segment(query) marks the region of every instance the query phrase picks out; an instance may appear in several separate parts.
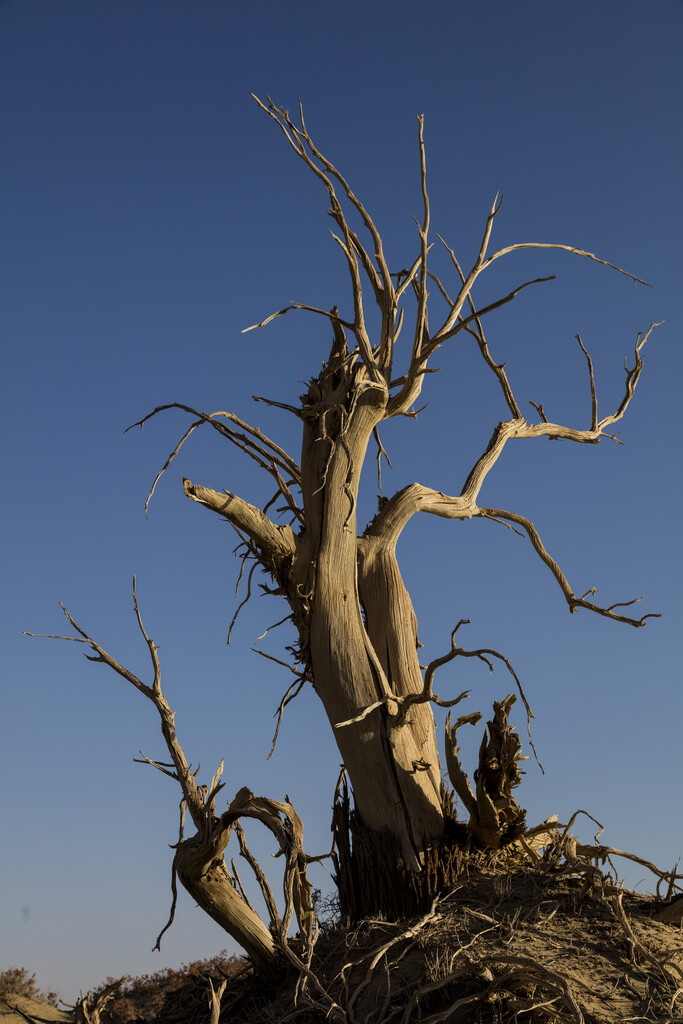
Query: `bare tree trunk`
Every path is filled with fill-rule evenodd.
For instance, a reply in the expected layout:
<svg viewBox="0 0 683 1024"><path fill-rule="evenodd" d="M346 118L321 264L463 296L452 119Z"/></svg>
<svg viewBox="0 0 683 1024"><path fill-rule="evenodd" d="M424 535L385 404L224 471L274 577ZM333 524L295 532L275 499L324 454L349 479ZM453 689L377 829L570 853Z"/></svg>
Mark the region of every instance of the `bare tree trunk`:
<svg viewBox="0 0 683 1024"><path fill-rule="evenodd" d="M514 677L508 660L492 650L466 651L455 644L459 623L452 632L450 651L420 667L416 618L396 561L396 544L404 526L416 512L463 520L475 517L494 520L525 536L558 584L572 613L581 608L641 628L650 615L634 618L623 612L637 600L602 606L593 601L594 587L577 596L531 521L517 512L476 505L483 483L510 439L556 438L596 445L627 411L643 367L642 351L655 325L636 339L633 366L626 365L625 395L615 411L599 419L593 364L580 336L576 337L587 363L591 410L590 427L578 428L550 422L541 404L532 403L540 422L526 422L506 375L505 364L494 361L481 319L548 277L527 281L482 309L475 308L471 290L481 274L498 258L525 248L563 250L610 267L636 281L641 280L586 251L558 243L522 242L488 253L493 227L500 205L496 198L486 220L479 250L467 274L445 242L452 280L445 283L428 268L430 215L422 118L417 119L423 211L417 256L402 271L390 272L377 226L338 169L318 150L303 120L296 124L285 109L257 102L278 125L292 149L326 189L337 242L348 265L353 317L295 302L255 326L260 327L292 310L309 310L332 327L333 343L329 358L296 407L272 402L298 417L303 428L300 464L261 431L230 412L205 413L179 403L158 407L136 425L173 406L195 418L169 457L157 481L196 428L207 425L255 461L277 483L275 497L261 510L234 494L184 481L185 495L228 520L239 534L245 553L277 584L270 592L287 598L299 639L292 652L300 685L310 680L323 704L353 790L354 809L345 793L334 808L342 910L352 917L381 910L394 915L422 909L427 899L456 878L464 832L482 847L497 849L515 840L525 830L524 815L511 794L519 779L520 742L506 719L514 697L495 704L472 788L458 759L457 728L482 716L467 714L446 730L446 760L450 778L471 817L468 826L455 824L450 794L443 791L432 706L453 707L467 694L444 700L432 689L435 671L458 655L503 661ZM288 800L280 804L242 790L220 817L214 810L222 765L209 787L198 786L175 735L174 716L162 692L156 647L143 629L135 596L135 611L152 659L155 680L149 687L115 661L68 616L79 636L67 638L91 646L95 660L106 663L155 703L172 762L166 765L148 762L179 782L197 834L177 844L174 866L180 880L204 910L242 945L263 972L276 976L282 959L297 960L286 939L294 912L309 956L315 932L300 820ZM432 356L462 330L473 338L504 399L510 417L500 422L456 495L412 482L385 501L372 522L359 536L356 507L362 466L372 437L383 454L378 428L384 419L414 415ZM241 816L255 817L272 830L286 855L284 916L280 918L263 872L255 869L271 917L270 928L259 919L223 859L231 829ZM414 311L414 323L400 369L393 363L406 308ZM363 287L370 291L379 312L380 330L370 339L364 313ZM291 515L290 525L278 525L266 515L269 507L280 498ZM436 287L442 299L433 324L428 315L429 288Z"/></svg>
<svg viewBox="0 0 683 1024"><path fill-rule="evenodd" d="M359 480L369 440L386 407L387 386L370 380L363 367L345 368L346 342L342 332L337 330L328 368L311 384L304 402L305 427L301 461L306 530L302 542L308 550L315 591L310 610L310 662L315 688L324 706L352 784L358 817L370 829L389 832L398 839L403 860L414 870L420 870L424 847L443 834L439 765L433 718L428 706L421 706L413 719L395 727L396 709L390 700L358 722L341 728L339 724L355 718L380 699L421 690L422 680L415 649L415 617L392 553L381 552L378 540L362 544L357 536L356 508ZM387 645L403 634L407 640L396 657L388 655ZM368 621L363 621L361 601Z"/></svg>

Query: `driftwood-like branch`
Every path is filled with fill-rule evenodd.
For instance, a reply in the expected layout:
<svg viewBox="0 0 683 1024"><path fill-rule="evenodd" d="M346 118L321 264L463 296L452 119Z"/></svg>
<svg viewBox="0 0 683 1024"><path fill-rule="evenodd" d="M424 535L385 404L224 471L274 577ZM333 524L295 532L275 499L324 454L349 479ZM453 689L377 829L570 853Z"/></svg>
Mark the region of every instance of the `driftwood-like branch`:
<svg viewBox="0 0 683 1024"><path fill-rule="evenodd" d="M661 326L661 322L655 322L650 325L647 331L638 333L634 348L634 362L631 368L625 359L625 372L626 376L624 397L615 411L602 419L597 420L597 400L592 363L589 354L580 338L579 343L588 361L592 411L590 428L582 430L568 427L547 421L542 413L543 423L532 425L522 421L513 436L517 438L527 438L545 436L582 443L597 444L604 436L614 441L615 437L606 433L606 429L622 419L634 395L644 364L641 352L655 327Z"/></svg>
<svg viewBox="0 0 683 1024"><path fill-rule="evenodd" d="M515 695L509 695L502 701L493 701L494 717L488 724L480 747L478 768L475 774L475 790L473 790L459 760L456 736L458 728L464 724L475 724L482 718L479 713L463 716L451 727L450 710L447 718L445 731L447 768L450 779L458 795L469 812L469 830L481 846L490 849L498 849L519 839L525 832L525 812L516 804L511 792L520 782L521 744L515 730L508 725L508 715L516 700Z"/></svg>
<svg viewBox="0 0 683 1024"><path fill-rule="evenodd" d="M145 684L136 676L105 651L96 641L79 626L62 603L60 605L65 616L79 635L78 637L27 633L26 635L57 639L86 644L94 651L93 655L85 655L87 659L108 665L115 672L130 683L153 703L159 713L163 735L189 810L196 824L199 828L204 818L204 801L183 751L176 737L174 723L174 715L161 689L160 680L160 666L156 646L144 629L140 615L137 599L135 577L133 577L133 597L136 616L140 630L148 647L153 666L154 676L152 685Z"/></svg>
<svg viewBox="0 0 683 1024"><path fill-rule="evenodd" d="M221 1001L227 985L227 978L220 982L217 989L213 986L213 981L210 977L208 980L209 990L209 997L210 1015L209 1024L219 1024L221 1005Z"/></svg>
<svg viewBox="0 0 683 1024"><path fill-rule="evenodd" d="M648 618L659 617L659 613L648 613L637 619L624 615L616 610L640 602L642 597L604 607L587 599L596 589L590 589L581 596L575 594L558 564L549 554L532 522L524 515L495 508L481 508L476 505L475 497L486 474L496 460L508 438L515 435L514 420L497 426L486 451L477 464L460 496L450 496L415 483L396 493L382 508L365 532L365 536L381 537L388 544L395 544L406 524L414 514L420 511L450 519L486 518L495 521L516 524L526 533L538 555L551 571L562 591L572 612L579 608L585 608L598 614L637 627L644 625Z"/></svg>
<svg viewBox="0 0 683 1024"><path fill-rule="evenodd" d="M337 168L317 148L306 128L302 108L299 104L300 124L296 125L284 108L277 108L269 98L267 106L254 94L255 101L278 125L293 150L324 185L328 193L331 206L330 213L341 232L341 237L333 235L345 255L352 285L354 308L354 322L349 327L356 339L361 357L371 380L378 384L384 381L373 353L366 327L362 293L361 267L369 278L378 304L387 322L396 314L396 300L394 290L384 256L381 237L372 219ZM372 260L357 236L350 228L335 189L334 180L340 185L345 197L360 215L373 241L376 273Z"/></svg>
<svg viewBox="0 0 683 1024"><path fill-rule="evenodd" d="M229 491L219 492L209 488L193 484L189 479L184 479L183 483L186 496L224 517L234 526L248 536L265 554L267 558L289 557L293 555L295 550L295 542L293 532L289 526L279 526L273 523L259 508L248 503Z"/></svg>
<svg viewBox="0 0 683 1024"><path fill-rule="evenodd" d="M81 990L79 999L73 1008L73 1018L74 1024L101 1024L101 1016L108 1004L116 995L122 984L128 979L126 975L109 984L93 998L89 990L84 996ZM28 1016L26 1020L32 1020Z"/></svg>
<svg viewBox="0 0 683 1024"><path fill-rule="evenodd" d="M176 875L200 905L244 947L261 971L277 975L281 955L286 952L288 926L294 914L311 949L317 934L317 925L310 898L312 888L306 877L307 858L303 851L303 824L288 799L285 803L254 796L244 788L221 817L216 818L215 801L222 788L223 760L207 786L199 785L182 749L175 732L174 715L161 688L161 670L156 645L144 628L133 579L133 600L138 626L148 648L153 668L153 683L149 686L123 666L77 624L62 604L62 610L78 636L49 636L88 645L95 653L85 657L107 665L141 692L154 704L161 720L162 733L171 758L170 765L142 757L145 761L177 780L182 790L180 835L174 859L172 879L173 901L168 927L173 919L177 895ZM227 872L223 856L233 827L241 816L258 818L275 834L286 861L284 880L285 911L277 940L238 891ZM189 810L198 833L188 839L183 838L184 807Z"/></svg>
<svg viewBox="0 0 683 1024"><path fill-rule="evenodd" d="M527 713L527 727L529 742L535 758L543 773L543 767L538 757L531 735L530 723L534 716L519 679L509 659L493 649L480 649L472 651L457 646L455 638L460 627L470 623L470 619L460 619L451 634L451 648L446 654L430 662L425 671L423 689L416 693L409 693L403 696L392 693L388 693L362 710L359 714L350 719L335 724L336 730L360 723L381 706L389 709L391 726L398 729L410 721L409 712L412 706L425 703L432 703L440 707L451 709L469 696L470 690L463 691L453 699L443 699L433 691L433 680L436 670L459 656L478 659L486 664L492 673L493 669L492 657L503 662L514 680ZM466 721L479 721L477 716L468 715L457 721L461 724Z"/></svg>
<svg viewBox="0 0 683 1024"><path fill-rule="evenodd" d="M399 393L390 399L386 416L405 415L416 400L421 391L423 375L429 357L446 341L463 329L468 330L477 338L484 357L501 381L508 405L514 417L519 415L519 409L509 388L505 386L500 371L503 367L496 367L488 357L481 327L481 318L486 314L513 300L522 290L530 285L553 279L546 277L527 282L504 297L479 310L475 309L471 297L472 289L480 274L499 258L515 251L530 248L562 250L588 259L616 270L637 282L645 284L641 279L611 263L601 259L594 254L575 247L552 243L518 243L500 250L490 256L486 256L495 218L500 210L500 204L497 195L487 219L478 255L469 273L465 276L451 248L440 238L450 255L461 282L457 296L452 300L439 278L432 276L450 308L445 320L438 330L413 348L410 367ZM469 316L462 315L465 302L469 303L471 312ZM418 308L422 296L418 285ZM469 326L476 323L476 330Z"/></svg>
<svg viewBox="0 0 683 1024"><path fill-rule="evenodd" d="M509 440L544 436L577 442L597 444L604 437L612 437L605 430L623 417L634 394L643 367L642 350L657 323L651 324L647 331L638 335L635 345L633 366L626 365L625 394L616 410L608 416L598 419L597 397L592 360L580 337L578 341L588 363L591 400L591 428L581 430L549 422L541 405L533 404L541 418L541 424L529 424L521 415L502 365L495 363L488 347L478 314L472 314L477 329L473 331L485 360L497 377L514 418L497 425L486 448L471 470L459 496L455 497L414 484L404 488L387 501L365 532L366 536L380 536L388 544L395 544L403 528L416 512L422 511L448 518L466 519L481 517L519 526L527 533L535 550L551 571L562 589L571 611L583 607L603 616L638 627L644 625L648 618L658 616L654 612L637 618L622 614L618 609L637 603L641 598L604 607L587 599L594 589L577 597L561 569L545 548L535 527L527 517L504 510L478 507L476 501L486 477L497 461ZM463 275L454 255L453 260L462 279Z"/></svg>
<svg viewBox="0 0 683 1024"><path fill-rule="evenodd" d="M154 480L145 503L145 514L147 515L150 501L159 481L179 452L187 439L201 425L208 424L224 437L255 461L259 466L274 477L288 504L293 510L298 512L297 506L282 475L289 476L298 486L301 481L301 471L297 463L278 445L257 428L253 427L231 412L221 411L207 414L181 403L169 403L158 407L125 430L126 433L136 427L142 428L146 422L162 412L176 408L189 413L197 418L189 427L169 456ZM230 426L231 423L238 427L239 431Z"/></svg>
<svg viewBox="0 0 683 1024"><path fill-rule="evenodd" d="M630 606L641 601L642 597L624 602L617 602L608 607L604 607L586 599L589 594L596 594L596 589L592 588L584 593L581 597L577 597L558 564L547 551L534 524L527 518L519 514L500 509L482 508L476 514L481 517L509 521L518 525L526 532L535 550L541 559L548 567L558 583L565 597L571 613L575 612L577 608L585 608L602 616L637 627L645 625L647 618L660 617L660 613L648 613L637 619L621 614L614 609Z"/></svg>
<svg viewBox="0 0 683 1024"><path fill-rule="evenodd" d="M303 850L303 824L288 798L284 802L256 796L246 787L242 787L221 818L222 827L227 828L240 818L247 817L261 821L273 833L280 847L277 856L283 855L286 859L283 886L285 901L285 912L280 924L279 941L286 945L288 928L295 914L301 932L307 943L314 944L317 936L317 924L311 900L312 886L306 877L306 867L308 860Z"/></svg>
<svg viewBox="0 0 683 1024"><path fill-rule="evenodd" d="M279 932L281 928L281 920L272 891L264 872L256 859L249 849L241 823L237 821L234 825L240 848L240 854L249 864L257 880L269 913L272 928Z"/></svg>

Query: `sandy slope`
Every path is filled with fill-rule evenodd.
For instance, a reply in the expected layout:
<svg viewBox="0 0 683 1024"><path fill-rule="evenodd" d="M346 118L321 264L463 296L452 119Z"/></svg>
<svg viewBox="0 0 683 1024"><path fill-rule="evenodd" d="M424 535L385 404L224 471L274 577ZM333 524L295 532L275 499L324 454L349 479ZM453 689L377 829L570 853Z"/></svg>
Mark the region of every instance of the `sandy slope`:
<svg viewBox="0 0 683 1024"><path fill-rule="evenodd" d="M63 1024L71 1024L72 1016L70 1012L62 1011L41 1000L20 996L9 995L6 1000L0 1000L0 1024L26 1024L26 1018L13 1009L17 1008L25 1013L41 1024L54 1024L54 1022L63 1022Z"/></svg>

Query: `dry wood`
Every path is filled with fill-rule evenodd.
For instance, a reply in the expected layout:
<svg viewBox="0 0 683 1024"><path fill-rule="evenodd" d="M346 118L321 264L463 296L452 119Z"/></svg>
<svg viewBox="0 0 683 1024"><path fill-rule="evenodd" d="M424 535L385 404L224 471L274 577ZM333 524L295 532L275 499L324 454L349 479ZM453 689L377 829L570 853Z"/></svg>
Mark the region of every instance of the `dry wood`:
<svg viewBox="0 0 683 1024"><path fill-rule="evenodd" d="M285 707L309 680L323 705L353 791L354 809L339 793L335 803L336 866L343 904L353 916L365 905L364 886L385 908L407 904L422 911L441 888L456 879L466 836L501 859L547 863L560 856L575 865L589 854L549 820L525 836L524 813L511 795L519 781L520 741L507 720L514 696L495 703L471 786L457 756L456 729L481 717L469 714L446 726L446 761L451 782L469 814L469 826L455 826L449 793L444 794L432 705L453 708L468 694L442 697L434 691L435 672L459 656L503 662L514 679L530 720L531 710L510 660L491 648L468 651L456 644L457 625L448 651L420 666L416 616L398 565L395 548L404 528L417 511L459 521L482 517L526 537L559 586L572 613L580 608L640 628L654 613L636 618L624 611L641 599L598 605L593 587L578 595L529 518L514 511L479 506L478 499L488 475L511 441L543 437L597 445L627 412L643 370L643 350L656 324L637 336L632 366L626 364L623 397L612 413L600 419L593 361L579 334L575 335L588 367L590 426L576 427L552 422L541 403L531 402L540 422L528 422L484 331L485 318L552 276L525 281L508 293L478 308L472 292L481 275L502 257L530 248L565 252L613 269L641 284L641 279L588 251L561 243L521 242L490 252L492 233L502 206L497 195L485 221L480 244L469 270L442 239L454 284L430 268L433 251L423 117L418 118L417 142L422 212L417 224L417 251L399 272L391 272L377 225L340 170L314 143L299 103L298 122L283 108L254 99L278 126L291 150L324 189L334 224L333 238L344 256L351 292L349 314L294 301L253 326L262 328L291 311L311 312L332 331L331 347L318 375L309 379L297 405L260 397L255 399L294 414L302 430L299 462L261 430L230 411L207 413L178 402L158 406L135 425L175 408L192 419L152 484L145 509L162 475L202 425L211 429L273 478L276 493L261 509L231 491L183 480L184 495L230 522L240 539L241 576L249 560L246 593L231 624L252 593L252 579L257 569L267 577L262 590L285 599L298 639L287 650L291 664L265 651L257 652L289 668L296 678L278 706L274 747ZM316 933L300 820L290 802L257 797L243 788L222 815L216 812L222 765L208 786L200 786L175 734L174 715L162 691L158 650L143 627L134 589L134 609L152 661L153 683L144 683L116 661L64 611L78 636L60 637L91 646L94 660L108 665L149 699L157 710L171 762L141 759L178 781L182 790L181 827L173 867L174 913L177 876L204 909L240 942L262 971L275 975L284 959L299 973L301 1006L311 1000L337 1020L345 1016L309 967ZM370 441L389 462L379 425L396 415L413 417L435 352L461 332L474 339L508 410L454 495L413 482L382 501L377 514L366 527L357 520L359 484ZM279 915L266 878L240 838L242 852L253 868L269 909L270 926L259 920L224 863L225 848L241 817L255 817L274 833L285 859L283 915ZM550 1003L562 1002L579 1022L581 1015L566 988L540 971ZM296 916L303 950L294 952L288 938L289 923ZM430 316L429 282L436 282L442 307ZM366 314L366 292L380 311L376 330ZM186 809L197 831L188 838L182 833ZM273 519L273 508L290 521L283 526ZM509 962L518 975L530 966Z"/></svg>
<svg viewBox="0 0 683 1024"><path fill-rule="evenodd" d="M161 764L143 756L143 760L179 782L183 794L180 835L173 861L173 904L169 925L173 920L176 898L175 879L176 875L198 904L242 946L263 973L276 978L281 970L290 921L295 914L307 947L315 944L316 924L311 901L311 886L306 876L307 858L303 850L303 824L290 803L255 797L244 787L220 817L216 816L215 800L225 784L221 781L223 761L208 786L199 786L175 733L174 715L161 688L161 668L156 645L144 629L133 579L133 602L138 625L150 653L154 675L151 687L126 669L78 625L63 606L63 612L79 636L56 636L52 638L87 644L95 653L87 658L107 665L129 682L153 703L160 717L162 733L171 758L171 764ZM286 862L283 887L285 908L282 920L278 915L263 873L258 867L255 873L267 899L272 923L278 923L277 938L255 912L239 884L228 872L224 857L233 827L241 817L257 818L274 833ZM184 839L183 828L185 806L189 811L197 830L195 835ZM250 864L255 867L254 859L245 853ZM241 839L242 851L247 848Z"/></svg>

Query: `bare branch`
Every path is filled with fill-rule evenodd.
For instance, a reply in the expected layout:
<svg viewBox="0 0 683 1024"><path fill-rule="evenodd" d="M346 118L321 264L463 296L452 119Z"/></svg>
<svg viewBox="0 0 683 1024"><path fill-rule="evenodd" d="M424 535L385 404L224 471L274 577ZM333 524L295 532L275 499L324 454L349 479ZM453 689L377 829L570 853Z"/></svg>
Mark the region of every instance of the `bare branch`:
<svg viewBox="0 0 683 1024"><path fill-rule="evenodd" d="M595 432L598 428L598 407L595 383L593 363L590 355L585 347L579 334L577 332L576 338L586 358L589 372L589 378L591 397L591 430Z"/></svg>
<svg viewBox="0 0 683 1024"><path fill-rule="evenodd" d="M508 658L493 649L481 649L470 651L463 648L455 648L455 656L472 657L484 662L489 666L489 671L493 673L493 665L489 659L496 658L504 664L513 678L525 708L527 717L527 730L529 743L542 774L544 770L537 753L531 734L531 720L535 718L522 686L521 682ZM469 624L470 620L460 620L458 626L462 624Z"/></svg>
<svg viewBox="0 0 683 1024"><path fill-rule="evenodd" d="M377 453L376 457L377 463L378 487L381 495L382 491L381 464L381 458L383 454L388 466L391 470L392 466L391 461L388 454L381 441L378 429L376 426L373 430L373 434L377 447Z"/></svg>
<svg viewBox="0 0 683 1024"><path fill-rule="evenodd" d="M268 633L271 630L276 628L288 621L293 620L293 614L291 613L274 623L266 629L264 633L260 635L257 639L259 641L265 638Z"/></svg>
<svg viewBox="0 0 683 1024"><path fill-rule="evenodd" d="M259 464L272 462L285 473L292 476L298 483L301 478L301 470L295 460L280 446L269 438L258 428L253 427L232 412L219 410L209 415L183 403L169 403L157 407L143 418L127 428L125 433L137 427L142 428L145 423L160 413L167 410L177 408L196 416L198 420L211 426L218 432L257 461L262 460ZM189 434L199 424L193 424L169 458L162 473L173 459ZM221 419L235 424L244 434L239 433L225 423Z"/></svg>
<svg viewBox="0 0 683 1024"><path fill-rule="evenodd" d="M243 885L233 858L231 858L231 866L233 875L241 896L247 906L254 912L254 908L249 900Z"/></svg>
<svg viewBox="0 0 683 1024"><path fill-rule="evenodd" d="M384 286L379 289L377 275L369 276L377 302L387 318L395 307L395 296L389 273L383 254L381 237L371 218L336 167L318 150L307 131L300 106L300 126L295 125L284 108L278 108L270 101L267 107L252 93L258 105L276 121L293 149L325 186L331 201L331 215L342 232L343 238L334 237L345 254L351 278L354 303L354 322L351 328L357 339L360 353L371 379L377 383L382 381L380 370L373 356L365 325L358 253L363 253L361 261L364 266L370 263L370 258L364 250L358 238L351 232L333 184L333 178L342 186L347 198L361 216L373 240L375 248L375 257Z"/></svg>
<svg viewBox="0 0 683 1024"><path fill-rule="evenodd" d="M621 419L624 415L632 399L644 365L641 353L654 328L661 325L660 322L651 324L647 331L637 335L634 352L634 364L630 369L625 362L626 379L624 396L615 412L597 421L597 400L592 369L592 361L589 362L589 369L592 405L592 425L590 429L582 430L568 427L548 421L543 412L543 407L532 403L543 420L542 424L530 425L522 422L514 435L519 438L524 438L545 436L573 441L579 443L598 444L603 436L614 440L618 440L606 433L605 429ZM581 347L589 361L590 357L579 338Z"/></svg>
<svg viewBox="0 0 683 1024"><path fill-rule="evenodd" d="M603 607L592 602L585 600L586 594L596 592L590 589L583 597L577 597L573 591L560 567L547 551L533 523L528 519L520 514L498 509L480 508L475 515L487 518L494 518L508 520L522 527L527 534L534 548L541 559L549 568L559 585L572 613L578 608L583 607L605 617L637 627L643 626L649 617L660 617L659 613L649 613L637 619L618 614L613 610L618 607L623 607L639 602L642 598L635 599L628 602L620 602L607 607Z"/></svg>
<svg viewBox="0 0 683 1024"><path fill-rule="evenodd" d="M499 250L486 259L482 265L482 269L486 269L497 259L514 251L530 248L539 249L553 249L560 250L588 258L592 261L615 270L628 277L636 283L651 287L647 282L614 264L598 257L594 254L568 245L553 243L542 243L531 242L527 243L517 243Z"/></svg>
<svg viewBox="0 0 683 1024"><path fill-rule="evenodd" d="M150 655L154 674L153 689L156 696L161 695L160 682L161 669L157 651L158 649L145 630L142 620L137 598L136 583L136 577L134 574L132 591L135 613L140 631L147 645Z"/></svg>
<svg viewBox="0 0 683 1024"><path fill-rule="evenodd" d="M394 693L387 693L382 698L363 709L364 710L354 717L340 722L334 723L333 728L340 729L361 722L366 718L374 711L381 707L390 706L402 702L403 698L398 698Z"/></svg>
<svg viewBox="0 0 683 1024"><path fill-rule="evenodd" d="M177 886L177 875L174 858L171 871L171 881L172 901L168 920L156 938L155 944L152 948L152 951L160 951L161 940L166 931L169 930L173 923L177 906L178 893ZM181 816L180 843L182 840L182 817L184 813L183 804L181 800Z"/></svg>
<svg viewBox="0 0 683 1024"><path fill-rule="evenodd" d="M248 602L252 593L251 586L253 575L256 569L259 568L259 563L257 560L252 566L249 572L247 580L247 592L245 597L240 603L235 611L229 626L227 637L227 644L230 646L232 630L241 610Z"/></svg>
<svg viewBox="0 0 683 1024"><path fill-rule="evenodd" d="M149 504L155 492L157 484L170 465L173 460L177 455L185 442L197 427L203 425L204 421L202 418L192 423L168 457L160 471L157 474L153 482L145 502L144 510L146 519L148 516Z"/></svg>
<svg viewBox="0 0 683 1024"><path fill-rule="evenodd" d="M302 115L300 127L295 126L285 108L276 108L272 102L266 107L256 95L252 94L258 105L277 122L296 153L325 185L332 201L333 211L338 201L330 177L320 169L306 152L303 143L305 142L311 153L323 166L325 171L337 180L342 187L348 199L360 215L366 228L372 237L375 249L375 257L381 276L385 293L391 296L393 289L388 269L384 258L382 240L378 230L367 211L336 167L317 149L307 130Z"/></svg>
<svg viewBox="0 0 683 1024"><path fill-rule="evenodd" d="M543 403L538 404L532 400L529 400L529 404L536 410L540 418L543 423L549 423L544 411Z"/></svg>
<svg viewBox="0 0 683 1024"><path fill-rule="evenodd" d="M354 331L354 325L344 320L337 315L320 308L301 303L294 302L286 307L272 314L264 320L258 323L252 325L242 330L243 334L251 331L255 329L264 327L277 318L282 316L292 310L302 310L312 312L324 316L329 319L334 323L339 323L348 329Z"/></svg>
<svg viewBox="0 0 683 1024"><path fill-rule="evenodd" d="M250 817L259 820L271 830L280 845L280 853L286 857L283 888L285 899L285 912L281 924L279 936L281 943L285 944L291 918L295 914L301 931L307 942L315 941L315 916L310 900L312 889L306 875L306 857L303 851L303 824L289 800L282 802L268 798L256 797L244 786L238 793L220 820L225 828L242 817Z"/></svg>
<svg viewBox="0 0 683 1024"><path fill-rule="evenodd" d="M223 516L252 540L267 557L288 557L295 553L295 540L290 526L276 526L261 510L228 491L218 492L206 487L195 485L188 479L184 479L184 491L187 496Z"/></svg>
<svg viewBox="0 0 683 1024"><path fill-rule="evenodd" d="M504 364L497 364L493 359L489 350L481 320L481 313L476 309L470 293L468 296L468 303L472 316L469 320L474 320L474 327L468 325L461 320L462 326L473 335L487 364L492 370L498 379L502 389L507 404L513 418L521 418L521 413L513 394L505 373ZM465 284L465 276L453 249L438 235L439 239L448 252L462 283ZM439 282L437 282L449 304L454 305Z"/></svg>
<svg viewBox="0 0 683 1024"><path fill-rule="evenodd" d="M467 297L483 266L495 218L500 210L502 204L497 193L487 218L478 255L472 268L464 281L456 299L443 325L430 340L430 346L436 347L441 336L447 336L457 321Z"/></svg>
<svg viewBox="0 0 683 1024"><path fill-rule="evenodd" d="M172 764L161 762L157 762L147 757L140 751L140 758L133 757L134 763L148 764L174 780L178 781L178 776L176 772L169 770L174 767Z"/></svg>
<svg viewBox="0 0 683 1024"><path fill-rule="evenodd" d="M494 220L500 209L497 196L488 217L477 258L468 275L464 275L450 247L446 246L452 257L462 283L456 299L450 301L444 287L437 281L443 296L449 302L450 310L441 328L420 346L419 354L414 346L409 372L401 391L390 400L386 413L387 417L405 413L413 404L421 391L422 379L418 374L418 369L423 369L429 356L446 340L467 327L472 320L476 322L485 314L512 300L522 289L533 283L539 283L553 278L542 278L528 282L501 299L478 311L472 310L471 317L462 317L462 309L465 301L471 301L471 290L479 275L497 259L518 249L529 248L558 249L582 256L614 269L640 283L646 283L623 269L588 252L571 246L549 243L521 243L505 247L487 258L486 254ZM509 407L516 418L519 413L511 394L504 390Z"/></svg>
<svg viewBox="0 0 683 1024"><path fill-rule="evenodd" d="M179 781L186 802L196 826L200 828L205 816L204 799L197 784L175 733L174 715L161 689L160 680L160 669L156 646L146 632L142 623L138 605L134 577L133 592L135 612L139 627L147 645L154 668L154 680L152 686L147 685L110 655L88 634L78 625L60 601L60 605L69 622L78 633L80 637L60 636L50 636L50 638L66 640L88 644L95 653L94 657L86 655L91 660L106 664L117 674L128 681L154 704L160 717L162 733Z"/></svg>
<svg viewBox="0 0 683 1024"><path fill-rule="evenodd" d="M272 928L279 932L281 928L281 921L273 894L267 879L258 862L249 849L241 823L238 820L235 824L235 830L239 843L241 856L248 862L257 880L269 913Z"/></svg>
<svg viewBox="0 0 683 1024"><path fill-rule="evenodd" d="M289 686L282 699L276 712L277 720L275 732L273 737L271 749L266 759L269 760L274 753L285 708L290 702L296 698L303 688L309 677L308 672L301 674L300 678Z"/></svg>
<svg viewBox="0 0 683 1024"><path fill-rule="evenodd" d="M415 280L415 284L418 304L411 360L411 366L415 364L421 354L423 341L428 332L427 317L427 260L429 248L428 243L428 233L430 218L430 212L429 201L426 184L426 160L423 133L423 117L418 117L418 126L421 178L421 186L423 201L424 213L422 225L419 229L420 237L420 251L419 278Z"/></svg>
<svg viewBox="0 0 683 1024"><path fill-rule="evenodd" d="M476 502L480 490L487 475L500 456L507 441L512 437L518 436L520 425L525 425L524 419L501 422L496 427L486 448L470 472L461 492L461 497L472 503Z"/></svg>
<svg viewBox="0 0 683 1024"><path fill-rule="evenodd" d="M556 279L556 274L527 281L522 284L501 299L495 301L466 317L459 314L455 325L447 332L434 337L425 347L424 352L425 356L431 355L443 342L458 333L473 321L477 321L486 314L510 302L522 291L532 285L539 283L545 283ZM468 291L466 296L469 301L470 294Z"/></svg>

